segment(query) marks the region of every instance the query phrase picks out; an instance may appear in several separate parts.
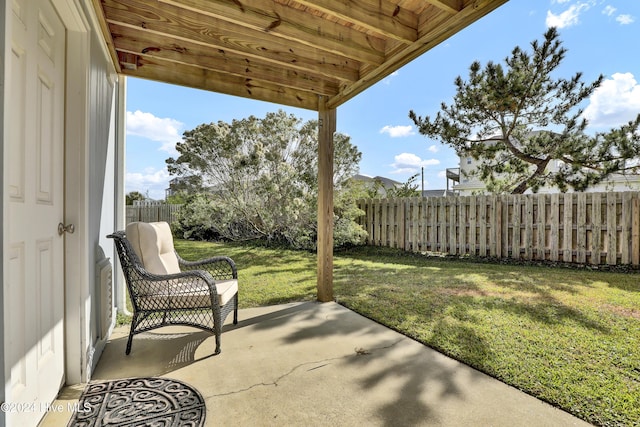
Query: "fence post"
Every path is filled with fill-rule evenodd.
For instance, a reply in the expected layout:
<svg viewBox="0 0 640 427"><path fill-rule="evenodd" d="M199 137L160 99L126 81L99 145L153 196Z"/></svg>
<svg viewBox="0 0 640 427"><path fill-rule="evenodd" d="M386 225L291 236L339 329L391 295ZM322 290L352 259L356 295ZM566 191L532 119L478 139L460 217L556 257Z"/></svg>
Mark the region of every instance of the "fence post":
<svg viewBox="0 0 640 427"><path fill-rule="evenodd" d="M453 255L457 254L457 246L456 223L457 225L456 216L456 212L457 206L456 199L452 198L447 198L447 201L449 201L449 213L447 221L449 224L449 253Z"/></svg>
<svg viewBox="0 0 640 427"><path fill-rule="evenodd" d="M632 221L631 216L632 210L631 193L627 192L623 192L621 195L621 231L619 237L621 256L620 264L631 264L631 231L632 226L631 221Z"/></svg>
<svg viewBox="0 0 640 427"><path fill-rule="evenodd" d="M515 259L520 259L521 255L521 213L522 209L521 206L522 199L520 195L515 195L513 198L512 231L512 257Z"/></svg>
<svg viewBox="0 0 640 427"><path fill-rule="evenodd" d="M495 217L493 226L495 229L495 239L496 257L501 259L502 255L502 215L503 210L502 201L502 196L497 196L495 200Z"/></svg>
<svg viewBox="0 0 640 427"><path fill-rule="evenodd" d="M601 246L601 232L602 220L601 216L602 202L601 193L594 193L592 199L592 235L591 258L591 264L600 264L601 254L600 250Z"/></svg>
<svg viewBox="0 0 640 427"><path fill-rule="evenodd" d="M529 260L533 260L534 248L533 228L534 216L534 208L533 195L525 195L524 216L524 245L525 259Z"/></svg>
<svg viewBox="0 0 640 427"><path fill-rule="evenodd" d="M587 202L586 193L578 193L577 200L577 217L576 224L577 250L576 261L579 263L586 263L586 224Z"/></svg>
<svg viewBox="0 0 640 427"><path fill-rule="evenodd" d="M637 193L633 195L632 202L632 257L631 261L633 266L638 266L640 263L640 201Z"/></svg>
<svg viewBox="0 0 640 427"><path fill-rule="evenodd" d="M479 242L478 240L479 248L479 255L483 257L487 255L487 240L486 219L487 195L479 195L477 201L478 199L478 204L477 217L476 215L477 222L476 222L479 227Z"/></svg>
<svg viewBox="0 0 640 427"><path fill-rule="evenodd" d="M477 253L476 248L477 250L477 198L474 194L469 199L469 240L469 254L475 256Z"/></svg>
<svg viewBox="0 0 640 427"><path fill-rule="evenodd" d="M406 226L407 222L405 216L405 205L406 201L403 197L402 199L397 199L396 202L398 206L398 211L397 215L398 219L398 230L396 238L396 247L406 251L406 244L405 240L406 232Z"/></svg>
<svg viewBox="0 0 640 427"><path fill-rule="evenodd" d="M563 239L562 258L564 262L572 262L572 222L573 224L572 216L573 200L572 193L565 193L563 199L563 217L562 221L563 225Z"/></svg>
<svg viewBox="0 0 640 427"><path fill-rule="evenodd" d="M617 193L611 192L607 194L606 200L607 206L607 248L606 246L607 254L607 264L612 265L616 265L617 253L617 217L616 213L617 197Z"/></svg>

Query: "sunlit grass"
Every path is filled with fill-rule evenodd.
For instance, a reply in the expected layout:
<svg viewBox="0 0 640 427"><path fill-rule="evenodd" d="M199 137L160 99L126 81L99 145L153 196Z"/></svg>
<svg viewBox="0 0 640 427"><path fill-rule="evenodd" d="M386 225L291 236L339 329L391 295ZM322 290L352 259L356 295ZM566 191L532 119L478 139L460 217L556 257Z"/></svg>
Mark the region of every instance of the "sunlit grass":
<svg viewBox="0 0 640 427"><path fill-rule="evenodd" d="M241 308L252 307L296 301L314 300L316 292L316 262L315 255L309 252L251 246L246 246L217 243L178 240L174 243L177 251L184 259L195 260L217 255L225 255L231 257L238 267L238 278L241 285L239 291L239 303Z"/></svg>
<svg viewBox="0 0 640 427"><path fill-rule="evenodd" d="M640 425L640 275L547 267L493 264L428 257L382 248L363 247L335 253L334 268L335 297L339 303L541 399L545 400L594 424L607 426ZM240 285L240 304L242 308L296 301L314 300L316 292L316 258L314 253L260 247L200 242L176 241L176 249L184 258L193 259L224 254L233 258L238 266Z"/></svg>
<svg viewBox="0 0 640 427"><path fill-rule="evenodd" d="M366 316L370 317L520 389L560 407L592 423L602 425L640 425L640 287L637 274L609 273L558 268L499 265L435 259L406 254L401 259L391 258L388 250L359 249L340 256L336 269L336 293L341 303Z"/></svg>

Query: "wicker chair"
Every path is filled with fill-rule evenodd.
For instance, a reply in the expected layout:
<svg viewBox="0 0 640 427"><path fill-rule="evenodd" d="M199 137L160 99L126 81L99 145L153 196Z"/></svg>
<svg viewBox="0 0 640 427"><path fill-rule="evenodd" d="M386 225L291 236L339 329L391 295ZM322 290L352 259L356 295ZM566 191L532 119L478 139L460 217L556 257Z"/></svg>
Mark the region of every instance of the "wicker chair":
<svg viewBox="0 0 640 427"><path fill-rule="evenodd" d="M137 223L128 224L126 231L115 232L106 237L113 238L122 267L133 307L133 316L125 354L130 354L133 336L139 333L169 325L187 325L211 332L215 335L216 344L215 355L221 352L220 339L223 324L230 311L234 312L233 323L238 324L238 294L237 270L234 261L228 257L222 256L191 262L183 260L174 250L173 240L169 226L166 222L154 223Z"/></svg>

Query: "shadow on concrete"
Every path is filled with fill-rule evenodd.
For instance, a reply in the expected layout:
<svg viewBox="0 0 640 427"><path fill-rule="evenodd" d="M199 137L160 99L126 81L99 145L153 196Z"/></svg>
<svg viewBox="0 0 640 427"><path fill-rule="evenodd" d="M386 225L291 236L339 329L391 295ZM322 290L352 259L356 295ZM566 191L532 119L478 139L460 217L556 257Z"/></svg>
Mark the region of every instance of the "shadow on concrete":
<svg viewBox="0 0 640 427"><path fill-rule="evenodd" d="M207 404L207 425L293 425L316 426L335 425L428 426L479 425L579 425L576 419L419 343L335 303L306 302L241 310L239 325L225 324L222 336L222 353L214 357L215 340L211 334L190 328L172 327L136 335L130 356L124 355L128 328L119 328L105 349L93 376L94 380L135 377L166 376L186 382L202 393Z"/></svg>

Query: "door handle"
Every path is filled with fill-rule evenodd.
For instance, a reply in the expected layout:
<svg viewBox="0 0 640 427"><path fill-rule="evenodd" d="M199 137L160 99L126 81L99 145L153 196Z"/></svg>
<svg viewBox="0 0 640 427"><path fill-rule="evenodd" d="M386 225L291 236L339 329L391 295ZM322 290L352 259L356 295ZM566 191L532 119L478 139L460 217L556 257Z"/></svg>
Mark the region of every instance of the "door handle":
<svg viewBox="0 0 640 427"><path fill-rule="evenodd" d="M75 230L75 228L74 224L70 224L64 225L62 222L58 224L58 235L63 235L66 231L66 233L73 234Z"/></svg>

